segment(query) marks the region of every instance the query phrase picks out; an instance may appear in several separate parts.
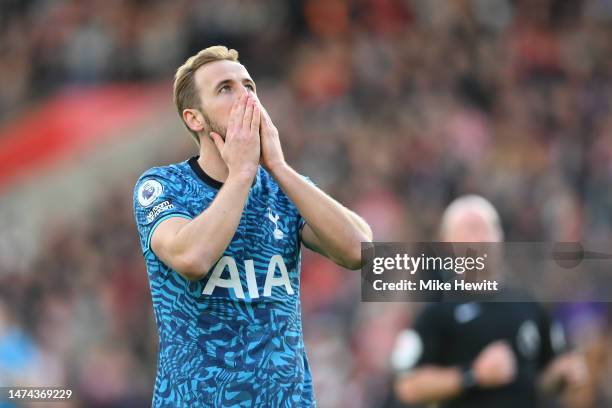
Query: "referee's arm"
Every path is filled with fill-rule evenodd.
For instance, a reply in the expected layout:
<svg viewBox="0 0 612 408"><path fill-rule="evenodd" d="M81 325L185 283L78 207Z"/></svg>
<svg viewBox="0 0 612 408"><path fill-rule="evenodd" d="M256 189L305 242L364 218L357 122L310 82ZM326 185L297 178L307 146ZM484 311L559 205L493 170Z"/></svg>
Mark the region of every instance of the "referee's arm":
<svg viewBox="0 0 612 408"><path fill-rule="evenodd" d="M566 340L565 332L562 325L558 322L553 320L546 309L539 305L540 315L538 326L541 340L540 367L542 369L538 383L542 391L550 393L569 391L574 392L579 391L586 392L582 389L588 384L589 377L588 368L583 353L575 350L571 350Z"/></svg>
<svg viewBox="0 0 612 408"><path fill-rule="evenodd" d="M409 403L426 403L437 402L455 397L472 388L496 388L510 383L516 375L516 360L509 344L505 341L501 340L491 343L482 350L470 366L464 369L458 366L446 367L435 365L425 365L414 369L404 374L399 375L394 385L395 393L401 401Z"/></svg>
<svg viewBox="0 0 612 408"><path fill-rule="evenodd" d="M462 370L458 367L444 367L431 365L417 368L410 372L398 376L394 384L394 392L398 399L404 403L413 404L439 402L459 395L463 391L462 380Z"/></svg>
<svg viewBox="0 0 612 408"><path fill-rule="evenodd" d="M439 402L457 397L474 388L494 388L509 383L516 375L516 362L512 349L506 341L500 340L487 344L468 364L460 362L465 360L464 356L454 355L443 359L442 355L447 349L447 343L458 340L448 337L446 329L452 322L453 317L446 305L437 303L426 306L417 316L412 328L403 331L398 335L391 357L391 364L396 373L394 384L394 393L398 400L405 403L418 404ZM470 360L471 355L465 357Z"/></svg>

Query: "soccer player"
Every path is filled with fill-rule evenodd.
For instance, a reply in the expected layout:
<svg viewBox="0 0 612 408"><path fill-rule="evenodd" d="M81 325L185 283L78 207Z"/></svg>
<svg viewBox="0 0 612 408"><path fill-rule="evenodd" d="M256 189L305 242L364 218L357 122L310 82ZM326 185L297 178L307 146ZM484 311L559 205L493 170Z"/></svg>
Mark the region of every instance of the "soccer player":
<svg viewBox="0 0 612 408"><path fill-rule="evenodd" d="M414 404L437 403L439 408L478 408L482 407L511 408L533 408L537 407L536 388L538 382L543 390L556 390L561 385L573 387L583 384L586 378L586 367L581 356L575 352L566 352L562 328L551 321L542 306L534 302L519 302L495 301L489 297L488 301L477 301L458 303L434 303L427 306L417 318L414 326L399 335L392 356L392 363L397 372L395 390L398 401ZM481 197L472 195L458 198L445 210L441 225L442 240L449 242L501 242L503 236L497 212L490 202Z"/></svg>
<svg viewBox="0 0 612 408"><path fill-rule="evenodd" d="M179 115L199 146L199 155L180 163L148 170L137 181L134 193L134 211L148 274L159 337L158 366L152 405L159 407L315 407L311 375L303 341L300 304L300 249L302 244L348 269L361 268L361 243L372 240L371 228L360 217L337 202L292 169L285 161L278 132L257 96L255 83L238 59L238 52L214 45L189 58L177 71L174 84L174 97Z"/></svg>

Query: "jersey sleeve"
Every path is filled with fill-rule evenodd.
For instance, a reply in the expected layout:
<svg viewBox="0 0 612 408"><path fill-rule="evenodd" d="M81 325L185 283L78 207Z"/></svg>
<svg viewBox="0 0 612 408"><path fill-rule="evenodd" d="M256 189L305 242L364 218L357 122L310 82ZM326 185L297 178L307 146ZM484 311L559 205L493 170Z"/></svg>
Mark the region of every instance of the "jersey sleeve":
<svg viewBox="0 0 612 408"><path fill-rule="evenodd" d="M178 217L189 219L193 218L184 204L182 191L184 184L179 175L167 170L157 168L149 171L139 178L136 184L134 191L133 202L135 219L140 238L141 247L144 253L150 249L150 244L152 235L154 231L161 222L169 218Z"/></svg>
<svg viewBox="0 0 612 408"><path fill-rule="evenodd" d="M441 309L438 304L427 305L417 318L412 328L407 329L403 331L398 335L391 357L391 364L396 373L408 372L417 367L430 364L437 365L441 365L440 356L441 339L444 337L442 331Z"/></svg>
<svg viewBox="0 0 612 408"><path fill-rule="evenodd" d="M543 369L558 355L568 351L568 348L564 329L560 322L552 318L547 310L538 304L539 312L539 317L538 328L540 333L541 343L541 347L538 364L541 370Z"/></svg>

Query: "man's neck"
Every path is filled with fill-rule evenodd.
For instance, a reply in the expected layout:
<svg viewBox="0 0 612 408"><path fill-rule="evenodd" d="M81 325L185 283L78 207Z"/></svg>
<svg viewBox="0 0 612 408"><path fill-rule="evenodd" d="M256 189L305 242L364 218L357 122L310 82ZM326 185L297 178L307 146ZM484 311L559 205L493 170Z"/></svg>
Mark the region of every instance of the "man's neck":
<svg viewBox="0 0 612 408"><path fill-rule="evenodd" d="M225 182L228 176L229 171L227 166L221 157L219 152L213 141L204 135L201 139L198 162L199 165L206 174L215 180L222 182Z"/></svg>

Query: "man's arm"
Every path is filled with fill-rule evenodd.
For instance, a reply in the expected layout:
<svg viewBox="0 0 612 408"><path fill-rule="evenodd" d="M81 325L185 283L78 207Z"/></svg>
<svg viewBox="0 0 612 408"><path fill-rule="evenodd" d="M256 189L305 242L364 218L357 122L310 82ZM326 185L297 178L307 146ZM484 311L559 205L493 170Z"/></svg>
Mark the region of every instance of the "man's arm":
<svg viewBox="0 0 612 408"><path fill-rule="evenodd" d="M194 219L189 221L182 218L170 218L162 222L153 233L151 240L151 248L161 260L189 280L200 280L221 256L231 241L238 226L251 185L257 171L259 156L259 139L260 111L254 99L245 95L232 106L225 143L218 134L210 134L228 167L229 174L223 186L209 207Z"/></svg>
<svg viewBox="0 0 612 408"><path fill-rule="evenodd" d="M285 193L295 205L306 222L301 235L302 240L306 246L328 257L341 266L356 270L362 266L361 253L361 242L370 242L372 238L372 231L368 224L361 218L316 187L306 181L285 162L277 130L265 109L261 106L261 138L262 164L272 175Z"/></svg>
<svg viewBox="0 0 612 408"><path fill-rule="evenodd" d="M398 376L394 385L394 390L398 399L404 403L413 404L437 402L451 398L460 394L462 390L462 373L459 367L422 366L412 371Z"/></svg>
<svg viewBox="0 0 612 408"><path fill-rule="evenodd" d="M540 334L541 342L540 353L538 361L540 370L540 375L538 379L538 384L541 390L547 393L553 393L567 391L576 391L587 383L588 379L588 371L584 354L581 352L571 350L566 339L566 334L564 329L560 322L554 320L547 309L542 304L536 304L539 312L538 327Z"/></svg>
<svg viewBox="0 0 612 408"><path fill-rule="evenodd" d="M301 238L305 245L310 249L327 256L324 252L322 248L322 244L317 236L309 225L305 224L303 229L301 233ZM352 211L343 206L341 206L346 213L353 221L356 227L360 229L363 234L370 238L362 242L368 242L372 240L372 231L370 227L365 220L358 215Z"/></svg>
<svg viewBox="0 0 612 408"><path fill-rule="evenodd" d="M398 376L394 385L394 389L399 400L406 403L429 403L441 401L458 396L467 388L475 387L484 388L493 388L507 384L514 379L516 372L516 360L510 347L505 341L497 341L490 344L480 352L473 364L468 370L464 371L459 367L445 367L433 365L418 367L404 374Z"/></svg>
<svg viewBox="0 0 612 408"><path fill-rule="evenodd" d="M361 255L361 242L368 242L372 240L372 232L366 222L315 186L309 183L287 164L281 164L270 169L272 175L285 193L295 205L306 222L302 232L301 238L306 246L328 257L336 263L350 269L357 269L362 266Z"/></svg>
<svg viewBox="0 0 612 408"><path fill-rule="evenodd" d="M568 390L575 391L586 384L588 379L588 370L584 356L580 353L575 351L565 353L557 356L551 361L539 378L539 385L542 390L549 393Z"/></svg>
<svg viewBox="0 0 612 408"><path fill-rule="evenodd" d="M166 264L189 280L197 280L203 277L225 251L237 229L253 177L247 173L234 175L230 173L227 180L209 207L202 213L192 220L176 217L161 222L154 232L151 239L151 249Z"/></svg>

